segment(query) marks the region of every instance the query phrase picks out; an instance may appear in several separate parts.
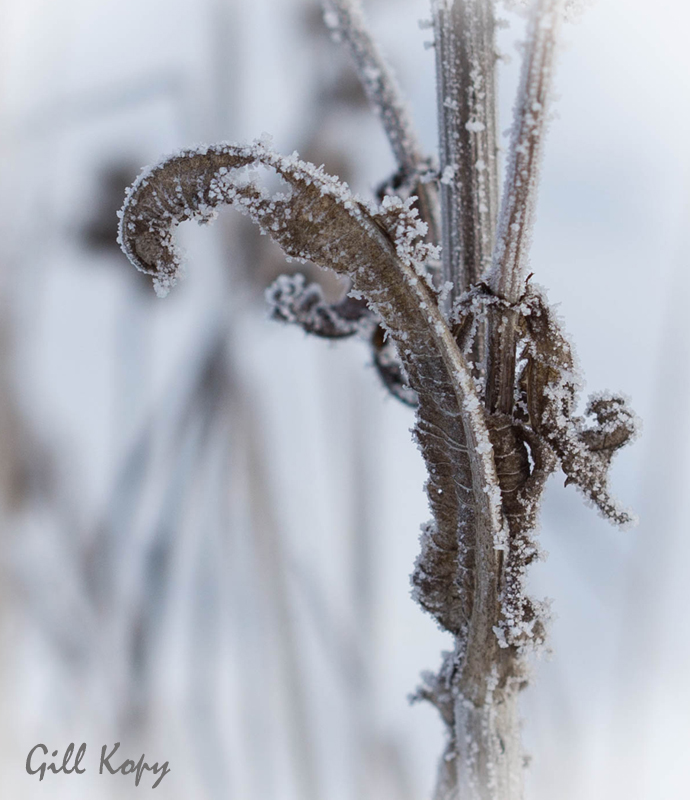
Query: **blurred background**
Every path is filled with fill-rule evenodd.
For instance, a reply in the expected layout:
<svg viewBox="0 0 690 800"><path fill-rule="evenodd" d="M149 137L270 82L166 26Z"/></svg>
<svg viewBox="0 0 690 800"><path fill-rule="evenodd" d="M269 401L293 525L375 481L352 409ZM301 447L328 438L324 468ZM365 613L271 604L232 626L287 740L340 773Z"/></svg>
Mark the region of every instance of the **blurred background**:
<svg viewBox="0 0 690 800"><path fill-rule="evenodd" d="M427 519L423 463L409 435L414 413L384 393L364 342L328 343L266 319L265 288L279 273L293 269L245 219L228 211L210 228L180 227L190 274L163 302L116 247L116 211L139 168L184 145L221 140L248 141L269 132L279 152L298 151L368 195L395 168L384 138L365 103L346 53L328 39L316 0L0 0L0 769L3 797L122 799L135 792L133 776L97 774L101 745L122 742L118 757L170 763L171 771L156 790L160 800L421 800L430 797L444 733L434 708L407 704L422 669L436 669L451 640L411 600L408 587L421 523ZM527 800L680 800L687 797L690 705L690 633L685 605L690 542L687 532L689 363L688 284L690 9L680 0L595 0L576 25L568 25L557 75L558 100L546 150L531 268L565 319L590 390L625 391L644 422L644 434L614 464L614 489L642 520L634 532L613 530L556 477L550 483L539 538L548 558L532 570L533 594L552 599L551 656L535 663L533 685L524 693L524 736L531 756ZM427 0L366 0L371 24L408 95L420 134L430 153L436 148L434 60L417 21L429 17ZM70 742L87 744L84 776L26 775L25 756L39 741L62 754ZM523 22L506 9L501 33L501 130L509 128ZM327 292L338 294L333 277L323 277ZM136 791L149 792L150 773Z"/></svg>

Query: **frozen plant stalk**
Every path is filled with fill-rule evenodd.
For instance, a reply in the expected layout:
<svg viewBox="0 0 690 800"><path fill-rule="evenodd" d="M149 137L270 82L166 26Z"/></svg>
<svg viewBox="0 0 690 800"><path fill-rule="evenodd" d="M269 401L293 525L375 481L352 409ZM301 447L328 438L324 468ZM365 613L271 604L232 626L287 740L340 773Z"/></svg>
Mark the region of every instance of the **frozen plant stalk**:
<svg viewBox="0 0 690 800"><path fill-rule="evenodd" d="M368 95L383 124L399 167L375 203L352 195L345 183L295 156L282 157L259 142L249 145L220 144L181 152L144 171L128 193L120 220L120 245L137 268L152 275L161 295L176 282L180 261L172 234L182 220L210 221L220 205L231 204L254 221L293 258L310 261L350 278L352 292L337 304L327 304L317 285L283 275L267 293L275 318L301 325L308 332L331 338L359 334L370 338L375 363L387 389L417 410L415 433L426 463L432 519L424 526L413 581L415 599L454 637L454 650L446 654L438 674L427 674L415 697L433 702L447 727L448 743L439 768L435 800L517 800L522 797L523 755L519 736L518 693L527 683L526 656L544 641L543 608L524 593L525 569L538 555L533 535L546 478L558 468L612 521L624 526L633 520L609 495L608 470L612 455L634 435L636 419L621 396L601 394L591 398L584 417L575 416L577 382L570 345L541 294L526 283L526 264L561 9L561 0L537 0L532 9L502 200L498 198L496 143L494 13L492 0L432 0L437 55L440 161L438 170L423 154L393 76L368 32L356 0L331 0L326 5L326 24L349 48ZM285 188L273 195L261 181L265 170L279 175ZM441 279L438 274L439 243L442 261Z"/></svg>

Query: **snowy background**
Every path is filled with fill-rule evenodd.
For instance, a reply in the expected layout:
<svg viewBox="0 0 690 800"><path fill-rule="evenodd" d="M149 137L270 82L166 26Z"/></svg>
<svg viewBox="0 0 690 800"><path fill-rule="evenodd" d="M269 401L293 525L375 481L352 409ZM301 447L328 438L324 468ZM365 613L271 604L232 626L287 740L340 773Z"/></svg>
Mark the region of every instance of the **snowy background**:
<svg viewBox="0 0 690 800"><path fill-rule="evenodd" d="M409 436L414 414L384 394L362 342L326 343L266 320L263 290L285 263L239 216L227 212L212 228L182 227L189 277L163 302L114 246L115 212L138 168L181 146L218 140L248 141L270 131L279 152L299 151L368 194L394 167L383 136L363 102L344 53L325 36L317 4L306 0L0 0L0 621L0 773L4 792L16 799L131 797L134 777L97 775L100 746L120 741L123 758L169 761L172 771L156 790L160 800L422 800L430 796L443 730L434 708L406 704L422 669L436 669L448 640L408 597L420 523L428 519L422 461ZM619 455L613 472L616 492L642 518L638 529L623 533L608 526L557 478L550 483L540 538L549 558L532 569L533 594L553 598L552 657L538 662L523 704L525 739L532 755L527 800L685 800L690 779L690 641L687 617L687 475L690 334L687 329L690 106L689 8L679 0L597 0L569 27L557 74L557 111L547 143L531 269L561 311L591 391L607 388L627 392L644 423L643 438ZM429 15L427 0L368 0L370 20L410 100L421 136L430 152L436 147L433 55L417 22ZM25 756L38 741L62 753L69 742L87 742L84 776L27 776ZM501 32L501 130L509 127L523 25L506 10L512 26Z"/></svg>

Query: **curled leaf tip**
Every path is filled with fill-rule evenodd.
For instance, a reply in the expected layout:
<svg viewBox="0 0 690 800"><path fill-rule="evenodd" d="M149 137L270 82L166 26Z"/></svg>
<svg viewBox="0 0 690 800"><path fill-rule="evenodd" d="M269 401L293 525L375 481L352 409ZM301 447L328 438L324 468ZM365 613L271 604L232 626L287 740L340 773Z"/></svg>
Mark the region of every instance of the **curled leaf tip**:
<svg viewBox="0 0 690 800"><path fill-rule="evenodd" d="M321 287L317 282L307 283L304 275L298 273L294 275L280 275L266 291L265 296L271 308L271 317L280 321L300 325L305 332L332 339L349 337L356 334L370 332L376 323L374 316L367 307L365 301L347 296L336 303L327 303Z"/></svg>
<svg viewBox="0 0 690 800"><path fill-rule="evenodd" d="M362 260L362 242L378 251L381 237L374 229L382 229L399 259L409 265L423 263L435 250L423 241L426 228L409 202L392 200L379 207L365 202L351 193L348 186L319 167L300 160L297 155L282 156L269 149L262 141L247 145L221 144L181 151L142 173L127 194L120 216L119 241L124 252L136 268L153 276L159 293L165 293L176 281L180 271L181 257L174 240L174 229L181 222L191 219L204 223L213 219L221 205L231 205L248 216L280 245L287 256L303 261L308 260L342 273L349 272L353 262ZM282 180L280 191L273 191L263 182L261 172L266 167Z"/></svg>

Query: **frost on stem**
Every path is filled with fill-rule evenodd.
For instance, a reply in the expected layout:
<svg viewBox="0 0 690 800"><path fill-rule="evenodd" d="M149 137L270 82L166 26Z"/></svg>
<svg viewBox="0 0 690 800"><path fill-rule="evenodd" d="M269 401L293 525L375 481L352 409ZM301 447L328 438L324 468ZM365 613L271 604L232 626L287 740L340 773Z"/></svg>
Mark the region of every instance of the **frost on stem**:
<svg viewBox="0 0 690 800"><path fill-rule="evenodd" d="M453 283L451 302L478 281L490 265L498 202L498 181L495 96L495 61L493 3L488 0L432 0L437 70L437 101L439 125L440 189L442 221L443 265L444 280Z"/></svg>
<svg viewBox="0 0 690 800"><path fill-rule="evenodd" d="M555 53L562 16L562 0L537 0L532 11L513 125L494 252L490 282L493 292L515 303L524 291L526 261L530 245L543 147L549 114Z"/></svg>

